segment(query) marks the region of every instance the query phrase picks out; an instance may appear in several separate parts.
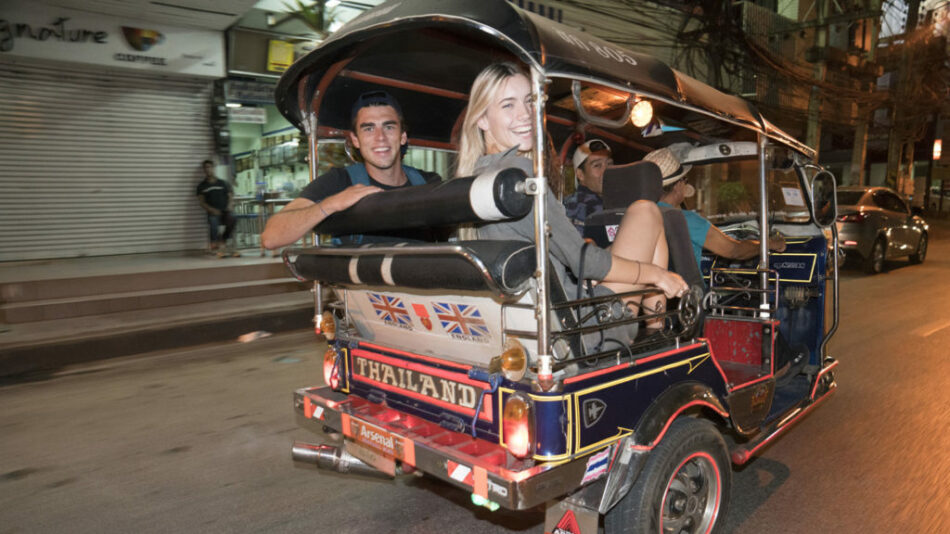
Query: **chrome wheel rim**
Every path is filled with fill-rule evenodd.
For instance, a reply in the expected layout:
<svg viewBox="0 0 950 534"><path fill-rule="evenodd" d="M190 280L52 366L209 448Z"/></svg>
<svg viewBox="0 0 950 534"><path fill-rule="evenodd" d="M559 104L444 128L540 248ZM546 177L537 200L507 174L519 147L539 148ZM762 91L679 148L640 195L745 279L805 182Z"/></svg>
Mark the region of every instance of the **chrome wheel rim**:
<svg viewBox="0 0 950 534"><path fill-rule="evenodd" d="M708 453L698 452L689 456L677 467L666 486L661 507L661 532L673 534L698 533L708 532L718 515L722 491L720 474L716 463Z"/></svg>

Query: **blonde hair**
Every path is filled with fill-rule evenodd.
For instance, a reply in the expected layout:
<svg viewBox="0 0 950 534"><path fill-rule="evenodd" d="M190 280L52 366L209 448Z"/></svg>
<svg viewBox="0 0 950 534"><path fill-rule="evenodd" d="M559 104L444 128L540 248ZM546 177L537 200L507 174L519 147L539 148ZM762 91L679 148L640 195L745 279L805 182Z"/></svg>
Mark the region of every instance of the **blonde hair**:
<svg viewBox="0 0 950 534"><path fill-rule="evenodd" d="M530 79L527 73L519 66L510 62L498 62L490 65L481 71L473 83L470 93L469 102L459 135L459 148L455 176L468 176L473 174L476 162L482 156L486 154L487 149L483 132L478 125L478 121L484 116L494 97L506 82L510 78L520 74Z"/></svg>

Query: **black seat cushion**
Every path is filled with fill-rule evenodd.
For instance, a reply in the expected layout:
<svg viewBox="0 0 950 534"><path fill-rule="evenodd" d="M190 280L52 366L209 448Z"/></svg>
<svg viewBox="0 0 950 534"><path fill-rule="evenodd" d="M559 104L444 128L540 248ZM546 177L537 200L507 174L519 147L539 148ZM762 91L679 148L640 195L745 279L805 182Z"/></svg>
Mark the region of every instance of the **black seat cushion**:
<svg viewBox="0 0 950 534"><path fill-rule="evenodd" d="M481 291L486 290L512 295L522 291L535 269L535 253L533 244L525 241L496 241L481 240L433 244L411 244L401 243L355 247L322 247L306 249L293 249L285 252L286 262L297 277L301 279L348 285L390 286L423 289L437 289Z"/></svg>

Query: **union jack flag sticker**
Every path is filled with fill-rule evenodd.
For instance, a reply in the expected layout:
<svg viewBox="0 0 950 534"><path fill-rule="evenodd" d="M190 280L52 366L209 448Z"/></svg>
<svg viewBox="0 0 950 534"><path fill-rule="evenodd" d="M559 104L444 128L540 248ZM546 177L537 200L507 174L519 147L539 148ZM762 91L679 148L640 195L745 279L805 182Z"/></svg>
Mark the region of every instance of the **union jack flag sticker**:
<svg viewBox="0 0 950 534"><path fill-rule="evenodd" d="M383 321L398 326L411 326L412 323L411 318L405 306L400 298L381 294L368 293L369 300L376 313L377 317Z"/></svg>
<svg viewBox="0 0 950 534"><path fill-rule="evenodd" d="M477 338L489 335L489 331L485 321L476 307L472 305L432 302L433 310L447 332L451 334L457 334L475 337Z"/></svg>

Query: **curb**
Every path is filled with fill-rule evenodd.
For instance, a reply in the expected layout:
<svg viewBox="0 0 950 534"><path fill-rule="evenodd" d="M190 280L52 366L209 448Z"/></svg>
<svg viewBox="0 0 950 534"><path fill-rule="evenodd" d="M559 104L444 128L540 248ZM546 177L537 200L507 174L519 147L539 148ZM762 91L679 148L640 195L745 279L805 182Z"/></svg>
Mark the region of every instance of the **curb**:
<svg viewBox="0 0 950 534"><path fill-rule="evenodd" d="M240 335L255 331L281 332L312 328L313 310L311 306L223 319L214 319L167 327L111 333L77 339L10 349L0 356L0 376L3 382L27 381L43 378L66 366L154 351L236 339Z"/></svg>

